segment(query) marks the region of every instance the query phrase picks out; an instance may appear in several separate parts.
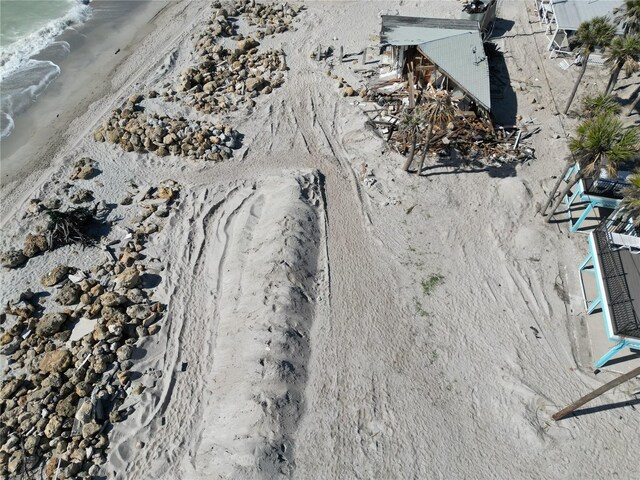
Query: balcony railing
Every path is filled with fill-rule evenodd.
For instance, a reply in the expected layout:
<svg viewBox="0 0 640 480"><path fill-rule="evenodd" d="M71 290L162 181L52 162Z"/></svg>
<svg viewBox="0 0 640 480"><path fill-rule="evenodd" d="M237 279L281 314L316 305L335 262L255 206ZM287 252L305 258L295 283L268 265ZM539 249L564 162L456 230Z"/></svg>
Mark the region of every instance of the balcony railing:
<svg viewBox="0 0 640 480"><path fill-rule="evenodd" d="M599 228L593 232L597 246L602 268L601 274L607 293L612 326L615 334L636 339L640 338L640 320L635 310L630 291L624 266L621 247L617 245L612 237L613 231L607 227L607 222L603 222ZM609 221L609 227L613 226Z"/></svg>
<svg viewBox="0 0 640 480"><path fill-rule="evenodd" d="M597 196L615 199L622 199L623 197L622 190L630 185L627 182L618 180L613 180L598 178L600 179L584 178L584 190L587 195Z"/></svg>

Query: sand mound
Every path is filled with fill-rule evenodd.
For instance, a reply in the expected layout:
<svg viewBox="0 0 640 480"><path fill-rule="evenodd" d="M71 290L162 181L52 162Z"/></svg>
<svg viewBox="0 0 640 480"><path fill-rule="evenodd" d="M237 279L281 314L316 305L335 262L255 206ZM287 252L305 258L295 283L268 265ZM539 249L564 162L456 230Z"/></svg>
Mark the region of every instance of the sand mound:
<svg viewBox="0 0 640 480"><path fill-rule="evenodd" d="M112 454L113 464L121 469L117 478L206 478L215 473L227 478L272 478L292 472L295 466L294 434L304 406L304 390L310 349L309 332L314 316L318 285L326 281L324 246L324 210L317 173L294 173L232 188L223 194L204 188L185 198L173 229L180 234L157 246L169 252L169 265L165 282L171 323L161 348L165 355L154 367L162 372L162 377L148 395L155 396L138 413L138 432L123 434ZM155 455L169 455L166 464L174 466L170 470L148 471ZM141 439L150 445L142 451L135 451L131 444Z"/></svg>

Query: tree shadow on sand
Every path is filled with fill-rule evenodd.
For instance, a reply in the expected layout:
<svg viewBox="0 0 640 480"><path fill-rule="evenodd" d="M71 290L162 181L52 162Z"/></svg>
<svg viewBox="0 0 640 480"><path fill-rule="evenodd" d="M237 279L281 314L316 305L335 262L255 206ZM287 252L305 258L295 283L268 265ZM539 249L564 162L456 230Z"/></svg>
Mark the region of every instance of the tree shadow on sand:
<svg viewBox="0 0 640 480"><path fill-rule="evenodd" d="M435 164L428 165L421 170L420 176L433 177L443 175L470 174L485 173L494 178L498 178L515 177L517 174L515 162L504 163L499 165L487 165L477 161L473 161L461 162L449 156L445 157L440 157Z"/></svg>

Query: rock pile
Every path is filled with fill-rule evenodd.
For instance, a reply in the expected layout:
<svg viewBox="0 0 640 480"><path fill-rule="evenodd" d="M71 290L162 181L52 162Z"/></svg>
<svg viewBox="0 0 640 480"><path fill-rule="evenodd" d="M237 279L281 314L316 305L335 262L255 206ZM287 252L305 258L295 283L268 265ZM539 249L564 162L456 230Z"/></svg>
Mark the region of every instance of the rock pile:
<svg viewBox="0 0 640 480"><path fill-rule="evenodd" d="M160 156L171 154L212 161L221 161L232 157L232 150L240 147L239 134L231 127L220 124L215 125L205 121L194 121L183 118L177 119L153 113L146 113L139 104L142 99L142 95L132 95L124 107L113 110L111 114L93 134L96 141L118 144L124 151L153 152Z"/></svg>
<svg viewBox="0 0 640 480"><path fill-rule="evenodd" d="M290 5L287 3L258 3L254 0L237 0L235 3L236 10L241 13L243 17L250 26L257 26L257 31L256 36L261 39L266 36L285 32L292 29L292 24L294 19L304 8L303 4Z"/></svg>
<svg viewBox="0 0 640 480"><path fill-rule="evenodd" d="M177 92L183 92L187 103L205 113L219 113L237 110L241 104L253 105L253 99L261 94L269 94L284 83L284 73L287 69L284 53L280 50L272 49L265 52L258 52L259 42L252 37L235 36L235 24L233 18L242 15L250 25L258 27L254 35L260 39L267 35L284 32L290 29L293 20L304 7L285 4L262 4L249 0L239 0L232 6L224 9L219 2L214 3L214 12L206 29L196 38L195 53L198 57L197 64L184 70L178 80ZM233 36L237 41L236 48L228 49L217 42L219 36Z"/></svg>
<svg viewBox="0 0 640 480"><path fill-rule="evenodd" d="M117 257L110 249L106 259L87 272L61 264L42 276L41 282L43 287L52 291L53 300L46 310L38 299L42 296L29 291L23 293L18 301L10 302L0 321L0 353L8 356L9 367L3 374L0 397L0 478L29 478L43 469L43 478L52 479L90 478L99 474L101 465L105 463L109 441L107 434L112 424L122 421L132 410L122 405L125 397L142 393L142 385L132 383L130 372L133 365L132 359L139 339L158 333L165 306L152 300L142 253L149 236L158 230L158 220L166 215L180 193L176 182L166 181L155 187L146 187L136 192L136 199L140 207L150 211L149 215L135 225L126 237ZM72 341L72 329L79 321L92 326L90 333Z"/></svg>
<svg viewBox="0 0 640 480"><path fill-rule="evenodd" d="M195 45L195 49L196 53L204 53L215 41L216 37L230 37L236 35L237 26L235 22L230 19L230 14L228 10L221 8L220 4L215 8L212 16L208 21L204 30L198 34L198 38Z"/></svg>
<svg viewBox="0 0 640 480"><path fill-rule="evenodd" d="M230 50L218 44L212 45L203 56L200 63L183 71L179 77L177 90L185 93L185 98L188 104L205 113L219 113L237 109L240 105L251 102L253 98L270 93L284 83L284 73L286 65L282 52L274 49L261 53L256 49L258 42L250 37L239 39L236 49Z"/></svg>

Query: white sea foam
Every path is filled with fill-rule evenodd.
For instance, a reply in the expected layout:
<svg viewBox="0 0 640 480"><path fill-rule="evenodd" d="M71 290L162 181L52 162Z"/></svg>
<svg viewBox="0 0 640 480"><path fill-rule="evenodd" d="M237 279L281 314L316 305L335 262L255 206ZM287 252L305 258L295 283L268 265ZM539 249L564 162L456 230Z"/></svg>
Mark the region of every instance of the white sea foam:
<svg viewBox="0 0 640 480"><path fill-rule="evenodd" d="M0 138L6 137L13 131L14 127L14 122L12 117L5 113L6 112L0 111Z"/></svg>
<svg viewBox="0 0 640 480"><path fill-rule="evenodd" d="M36 99L60 73L60 67L52 61L34 60L33 57L48 47L54 61L64 58L69 52L70 47L67 42L54 40L66 29L81 24L89 18L91 9L86 2L74 1L63 16L50 21L46 25L31 33L16 40L3 48L0 54L0 80L2 88L2 95L0 105L0 138L4 138L11 134L14 128L14 117L28 108Z"/></svg>
<svg viewBox="0 0 640 480"><path fill-rule="evenodd" d="M52 20L44 26L36 31L16 41L5 47L0 55L0 81L4 80L7 76L19 69L29 61L29 59L41 51L52 43L56 36L60 35L65 29L85 22L90 17L91 9L88 5L76 1L65 15L59 18Z"/></svg>
<svg viewBox="0 0 640 480"><path fill-rule="evenodd" d="M13 131L14 125L13 117L26 110L47 87L60 73L60 67L51 61L43 61L30 59L18 70L14 71L3 80L2 87L3 92L0 104L0 138L6 137Z"/></svg>

